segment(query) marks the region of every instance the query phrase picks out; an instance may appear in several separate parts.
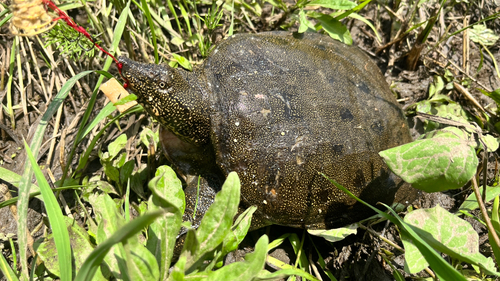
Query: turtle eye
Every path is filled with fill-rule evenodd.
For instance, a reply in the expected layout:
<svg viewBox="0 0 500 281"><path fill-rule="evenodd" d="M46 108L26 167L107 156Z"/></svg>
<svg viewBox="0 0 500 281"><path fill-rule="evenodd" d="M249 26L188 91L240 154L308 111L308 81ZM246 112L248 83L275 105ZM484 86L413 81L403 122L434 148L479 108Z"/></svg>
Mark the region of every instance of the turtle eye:
<svg viewBox="0 0 500 281"><path fill-rule="evenodd" d="M166 85L166 83L164 82L159 82L159 84L158 84L160 88L164 89Z"/></svg>

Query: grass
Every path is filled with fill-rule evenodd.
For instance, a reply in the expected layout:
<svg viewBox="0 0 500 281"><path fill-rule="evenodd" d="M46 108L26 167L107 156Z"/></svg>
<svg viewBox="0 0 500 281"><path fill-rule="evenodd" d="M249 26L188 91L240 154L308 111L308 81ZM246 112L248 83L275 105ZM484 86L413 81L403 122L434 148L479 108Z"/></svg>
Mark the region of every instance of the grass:
<svg viewBox="0 0 500 281"><path fill-rule="evenodd" d="M306 238L309 234L288 233L274 240L264 236L257 240L254 251L245 256L245 260L227 265L222 258L238 246L246 235L254 209L249 209L233 222L239 200L239 180L231 175L206 221L219 219L221 224L205 223L197 230L189 229L185 238L187 243L176 262L172 262L175 240L181 226L184 199L180 183L171 169L157 166L155 153L134 124L127 124L127 118L141 118L142 108L136 107L125 113L116 113L113 105L102 106L98 90L101 83L115 74L111 58L88 48L85 40L59 22L52 30L30 38L13 36L1 44L2 67L0 91L3 108L0 119L18 135L20 126L27 128L36 122L30 115L41 116L32 136L22 135L29 144L24 149L28 156L23 169L0 169L0 179L18 186L18 197L0 205L7 208L17 202L18 230L17 240L10 237L10 249L3 249L0 269L7 280L25 280L43 276L57 276L62 280L89 280L93 275L97 279L164 280L168 278L227 279L278 278L284 276L300 276L306 279L327 278L334 280L340 273L327 264L325 254ZM480 14L475 23L459 22L448 15L478 10L478 3L435 3L440 9L422 9L419 14L415 1L395 1L394 6L368 1L299 1L290 3L277 0L268 2L228 1L128 1L115 0L102 7L98 2L60 3L59 8L87 18L80 22L113 54L119 55L125 52L132 58L187 68L201 63L220 38L234 33L253 32L282 28L310 32L322 32L348 44L356 38L373 42L378 51L411 51L406 63L397 66L411 68L421 62L434 63L435 75L427 96L417 97L408 108L409 113L431 113L435 117L425 121L424 129L432 135L419 142L436 148L434 134L453 140L461 150L470 150L472 159L482 150L484 160L498 148L497 136L499 127L497 112L500 91L486 84L482 76L488 62L498 72L494 52L498 50L498 14ZM462 280L473 277L485 279L495 275L497 266L485 257L471 256L429 236L418 227L392 213L379 215L397 225L403 236L410 237L430 267L425 269L430 276L436 275L443 280ZM484 199L474 179L475 193L460 210L461 214L472 217L487 226L492 252L498 260L500 249L497 234L499 230L497 171L482 179ZM42 194L50 234L38 235L34 250L43 266L27 253L34 247L27 234L28 204L31 197ZM480 62L468 72L468 54L464 52L463 61L454 62L446 57L439 57L451 36L463 36L463 46L477 46ZM464 90L490 96L495 101L477 115L453 95ZM49 128L54 131L61 156L45 164L36 164ZM290 243L297 258L286 264L268 255L269 250ZM0 6L0 26L5 31L13 13L21 11L28 3L14 1L14 6ZM456 168L469 171L455 188L460 188L474 177L479 178L476 161L467 161L470 165ZM410 183L412 177L404 178L407 173L438 174L453 178L455 174L437 169L430 171L413 171L409 165L400 175ZM411 183L429 192L443 189L448 183L436 187L436 183L428 185L425 178ZM69 127L73 116L77 116L73 132L63 129L58 132L54 121ZM351 34L351 27L359 20L366 36ZM401 152L391 151L384 156L390 167L397 172L389 160L400 157ZM441 130L440 123L466 129L462 138L462 132ZM70 202L59 193L68 188L76 189ZM282 269L273 273L262 271L265 262ZM38 29L33 29L25 23L16 32L36 33ZM469 37L463 35L480 25L487 27ZM395 280L401 280L403 269L393 266ZM47 181L44 171L60 175L53 180ZM393 262L387 251L377 254L388 262ZM37 104L46 103L47 109L36 114ZM72 75L63 59L67 59L76 73ZM71 219L77 213L82 214L78 225ZM471 210L481 208L482 216L474 216ZM423 152L416 149L413 161L417 161ZM407 255L407 262L420 270L419 266ZM494 200L492 212L483 205ZM390 20L390 31L380 29ZM9 164L8 156L3 156L1 164ZM451 146L446 145L434 153L441 153ZM467 141L472 138L479 140L476 146ZM471 264L477 267L477 271L466 270ZM447 262L436 249L450 257ZM37 180L36 187L31 181L34 172ZM457 157L452 163L462 163L463 158ZM144 191L144 182L149 182L149 191ZM52 256L60 257L56 262L48 260ZM127 136L118 132L126 127ZM473 128L472 123L479 124L480 130ZM395 57L387 65L393 68ZM439 229L440 223L436 222L432 228ZM412 248L404 243L405 252Z"/></svg>

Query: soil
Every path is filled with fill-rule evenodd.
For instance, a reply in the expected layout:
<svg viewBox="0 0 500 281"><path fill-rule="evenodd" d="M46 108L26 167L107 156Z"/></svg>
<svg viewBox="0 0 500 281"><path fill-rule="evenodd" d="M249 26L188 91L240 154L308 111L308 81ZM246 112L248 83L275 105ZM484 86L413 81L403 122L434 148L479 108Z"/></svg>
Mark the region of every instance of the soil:
<svg viewBox="0 0 500 281"><path fill-rule="evenodd" d="M482 106L495 110L495 102L479 92L478 88L490 91L500 88L500 78L496 75L494 61L486 53L481 58L479 45L471 41L463 42L463 33L459 33L440 43L447 26L453 32L463 27L463 16L469 15L471 24L500 11L500 4L495 1L478 1L483 4L469 9L466 3L460 2L448 7L431 32L419 57L416 70L408 70L406 58L416 40L418 29L397 43L381 49L396 38L398 29L388 6L371 3L360 14L375 24L382 40L378 42L372 30L360 21L349 19L343 22L348 26L356 45L367 52L382 70L404 109L411 111L413 104L427 98L429 86L435 75L443 76L447 68L458 81L466 79L473 85L467 89ZM404 254L395 249L367 231L359 230L357 234L335 243L330 243L323 239L312 236L304 241L304 251L311 262L319 259L317 249L326 263L326 268L339 280L394 280L393 270L381 257L380 252L389 251L393 253L392 264L409 280L410 276L404 272ZM28 110L27 115L20 109L15 111L15 129L5 114L0 113L0 158L2 167L21 175L26 161L23 138L29 143L42 114L46 111L47 100L37 79L23 81L27 89ZM38 157L39 163L49 167L55 181L62 178L61 164L67 161L66 157L74 143L76 131L95 83L94 78L87 77L79 82L66 101L60 123L62 131L57 133L55 151L48 162L50 143L56 123L54 118L49 125ZM427 208L439 205L450 211L455 211L470 191L470 187L466 186L460 190L433 194L421 193L421 197L411 205L415 208ZM143 115L130 115L120 120L120 129L115 126L109 129L95 149L102 150L118 135L124 132L136 142L142 126L151 127L150 119ZM302 230L273 225L250 233L237 251L226 257L226 263L242 260L245 254L252 251L252 246L263 233L269 234L271 241L286 233L296 233L300 239L306 233ZM11 256L10 242L5 237L17 238L17 222L14 209L8 207L0 209L0 249L6 257ZM35 240L43 237L47 230L46 225L42 223L44 210L40 201L35 198L30 201L28 216L28 227ZM3 80L7 78L9 56L13 38L5 24L0 30L0 66ZM290 243L286 242L271 251L270 255L286 263L295 264L296 256ZM382 222L368 227L401 246L400 236L394 226ZM468 219L479 234L481 243L480 250L485 256L492 256L485 228L474 220ZM248 32L271 30L275 24L270 23L270 4L266 4L261 22ZM46 77L44 83L49 86L51 97L58 92L53 82L49 80L53 73L40 59L39 64L42 77ZM89 176L104 174L95 151L86 172ZM450 97L462 104L473 114L477 112L469 99L455 91L450 91ZM430 17L437 6L434 1L423 4L418 13L421 21ZM70 76L69 65L77 73L93 67L76 62L63 62L67 80ZM16 196L16 182L7 182L0 180L10 190L12 194L0 193L0 202ZM79 212L72 191L62 192L73 214ZM421 123L410 114L408 118L415 138L422 132ZM462 51L464 43L469 46L469 75L464 74L464 59ZM500 61L500 41L488 47L496 61ZM490 180L496 175L496 153L490 159L489 168ZM486 22L487 27L500 35L500 20ZM74 159L74 169L77 160L88 144L88 137L80 146ZM13 104L20 104L21 96L18 88L14 89ZM35 53L43 52L43 47L30 38ZM0 101L6 105L6 91L0 84ZM26 69L27 64L22 64L23 77L34 73L34 69ZM408 20L410 11L400 10L398 17ZM99 96L97 103L102 107L107 103L104 97ZM322 280L329 280L321 269ZM138 155L143 151L135 151L130 154ZM267 269L272 270L272 265L268 264ZM224 32L218 32L213 36L217 36ZM20 82L14 77L15 84Z"/></svg>

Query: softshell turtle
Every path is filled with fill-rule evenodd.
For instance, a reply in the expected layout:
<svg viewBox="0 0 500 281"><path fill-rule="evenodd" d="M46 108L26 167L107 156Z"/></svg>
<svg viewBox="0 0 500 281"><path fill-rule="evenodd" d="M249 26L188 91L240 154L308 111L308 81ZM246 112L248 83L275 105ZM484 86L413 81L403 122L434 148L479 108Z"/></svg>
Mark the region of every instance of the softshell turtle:
<svg viewBox="0 0 500 281"><path fill-rule="evenodd" d="M252 224L253 228L273 224L304 228L330 228L344 225L367 217L370 213L329 182L320 172L337 181L363 200L373 204L379 202L392 203L396 196L396 201L408 203L416 194L410 187L392 173L383 162L377 152L412 141L409 129L403 114L378 67L359 48L345 45L321 34L294 34L287 32L269 32L269 33L233 35L216 46L202 65L190 72L165 65L143 64L121 57L122 74L142 105L162 126L161 138L165 153L176 171L185 182L187 203L185 219L192 217L197 192L198 176L202 179L196 218L200 218L209 206L228 173L235 170L241 179L241 207L258 206Z"/></svg>

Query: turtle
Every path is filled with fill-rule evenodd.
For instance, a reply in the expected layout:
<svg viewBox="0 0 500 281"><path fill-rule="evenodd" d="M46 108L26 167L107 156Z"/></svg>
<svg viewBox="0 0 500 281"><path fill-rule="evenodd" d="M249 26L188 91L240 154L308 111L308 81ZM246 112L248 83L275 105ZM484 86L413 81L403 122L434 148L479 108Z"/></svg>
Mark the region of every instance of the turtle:
<svg viewBox="0 0 500 281"><path fill-rule="evenodd" d="M225 178L232 171L237 172L241 182L241 210L253 205L258 207L252 219L252 229L272 224L311 229L326 229L343 226L367 217L371 214L366 208L335 187L324 175L335 180L363 200L371 204L398 202L408 204L417 196L415 190L389 170L378 152L412 141L405 116L377 65L358 47L346 45L322 34L279 31L254 34L239 34L231 36L216 45L201 65L195 66L192 72L163 65L140 63L125 57L120 57L123 78L148 113L161 124L160 138L165 155L185 185L186 209L184 219L189 220L196 226L220 189ZM198 192L198 206L194 212Z"/></svg>

